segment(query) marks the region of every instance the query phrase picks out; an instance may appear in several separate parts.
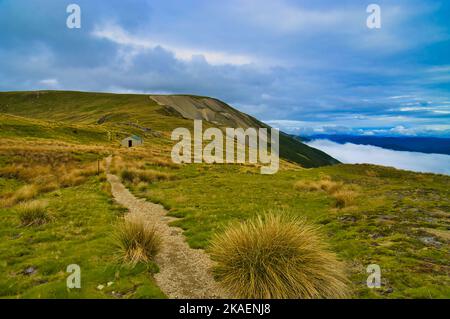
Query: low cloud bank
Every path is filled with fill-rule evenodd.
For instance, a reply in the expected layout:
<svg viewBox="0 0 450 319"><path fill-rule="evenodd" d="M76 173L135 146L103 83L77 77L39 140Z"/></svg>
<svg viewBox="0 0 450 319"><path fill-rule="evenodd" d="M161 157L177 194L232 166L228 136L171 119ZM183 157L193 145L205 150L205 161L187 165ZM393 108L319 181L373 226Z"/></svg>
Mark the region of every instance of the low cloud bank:
<svg viewBox="0 0 450 319"><path fill-rule="evenodd" d="M416 152L397 151L385 149L380 147L369 145L359 145L350 143L340 144L324 139L320 139L305 143L310 146L322 150L340 161L344 163L364 163L381 165L419 172L429 172L450 175L450 156L439 154L428 154Z"/></svg>

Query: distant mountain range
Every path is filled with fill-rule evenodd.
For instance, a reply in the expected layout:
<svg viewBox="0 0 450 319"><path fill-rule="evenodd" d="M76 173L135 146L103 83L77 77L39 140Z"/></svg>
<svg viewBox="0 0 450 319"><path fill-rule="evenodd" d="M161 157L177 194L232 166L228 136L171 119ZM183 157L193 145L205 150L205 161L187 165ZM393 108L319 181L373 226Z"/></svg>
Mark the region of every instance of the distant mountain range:
<svg viewBox="0 0 450 319"><path fill-rule="evenodd" d="M306 142L318 139L326 139L340 144L349 143L364 145L371 145L393 150L402 151L443 154L450 155L450 138L422 137L393 137L371 136L340 135L330 135L321 134L304 137L299 137L300 141Z"/></svg>

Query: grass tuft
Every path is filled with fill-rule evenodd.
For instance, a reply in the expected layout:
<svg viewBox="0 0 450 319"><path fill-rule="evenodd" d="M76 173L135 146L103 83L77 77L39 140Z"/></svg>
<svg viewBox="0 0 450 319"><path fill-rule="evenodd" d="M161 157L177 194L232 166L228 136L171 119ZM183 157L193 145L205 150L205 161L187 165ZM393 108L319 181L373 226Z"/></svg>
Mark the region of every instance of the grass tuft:
<svg viewBox="0 0 450 319"><path fill-rule="evenodd" d="M139 262L146 262L154 260L155 257L159 251L161 246L161 239L154 226L149 225L144 216L135 214L131 215L127 215L122 223L118 226L115 238L115 242L121 252L123 260L135 266Z"/></svg>
<svg viewBox="0 0 450 319"><path fill-rule="evenodd" d="M304 220L298 219L281 214L270 213L231 227L220 235L216 235L211 244L211 255L217 264L214 269L217 280L233 297L240 298L264 299L271 298L277 299L292 298L343 298L348 297L347 282L342 265L322 242L315 228L307 224Z"/></svg>
<svg viewBox="0 0 450 319"><path fill-rule="evenodd" d="M338 191L344 187L343 183L333 181L327 178L323 178L323 179L316 181L302 180L298 181L294 184L294 188L297 190L316 191L320 191L320 190L324 191L328 193L333 193L337 191Z"/></svg>
<svg viewBox="0 0 450 319"><path fill-rule="evenodd" d="M72 171L72 172L62 175L59 181L61 187L65 188L67 187L71 187L81 185L87 179L83 176L80 176L78 171Z"/></svg>
<svg viewBox="0 0 450 319"><path fill-rule="evenodd" d="M173 179L173 175L155 170L147 169L143 170L131 169L126 168L121 171L121 179L126 182L131 182L137 184L141 182L151 183L159 181L169 180Z"/></svg>
<svg viewBox="0 0 450 319"><path fill-rule="evenodd" d="M342 208L350 206L354 204L355 200L356 194L353 190L343 189L332 193L332 196L335 200L335 207L338 208Z"/></svg>
<svg viewBox="0 0 450 319"><path fill-rule="evenodd" d="M124 181L132 182L136 177L136 171L134 170L127 169L123 169L120 174L121 179Z"/></svg>
<svg viewBox="0 0 450 319"><path fill-rule="evenodd" d="M16 203L24 201L29 200L35 197L39 194L39 189L37 185L31 184L30 185L26 185L22 187L15 192L13 196L13 202Z"/></svg>
<svg viewBox="0 0 450 319"><path fill-rule="evenodd" d="M294 183L294 189L302 191L323 191L327 193L335 199L335 207L340 209L346 207L353 205L355 201L357 194L355 191L357 188L352 185L347 185L341 182L332 181L329 177L325 177L317 181L300 180Z"/></svg>
<svg viewBox="0 0 450 319"><path fill-rule="evenodd" d="M17 206L17 210L19 218L23 226L42 225L49 221L49 216L47 212L47 202L39 200L33 200L35 201L23 202Z"/></svg>

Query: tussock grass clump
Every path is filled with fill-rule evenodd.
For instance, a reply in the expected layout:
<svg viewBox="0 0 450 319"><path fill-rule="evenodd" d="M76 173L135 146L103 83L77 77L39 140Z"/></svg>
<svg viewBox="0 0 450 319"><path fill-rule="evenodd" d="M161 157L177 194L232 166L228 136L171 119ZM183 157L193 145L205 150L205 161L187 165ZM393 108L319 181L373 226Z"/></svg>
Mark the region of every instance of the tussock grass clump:
<svg viewBox="0 0 450 319"><path fill-rule="evenodd" d="M124 170L125 166L125 162L122 156L113 156L111 161L109 169L110 173L115 174L121 174L122 170Z"/></svg>
<svg viewBox="0 0 450 319"><path fill-rule="evenodd" d="M107 175L103 173L101 174L100 174L98 178L99 182L103 182L101 183L107 182Z"/></svg>
<svg viewBox="0 0 450 319"><path fill-rule="evenodd" d="M150 164L163 167L175 168L176 169L180 168L180 164L174 164L170 158L155 158L153 159L152 159Z"/></svg>
<svg viewBox="0 0 450 319"><path fill-rule="evenodd" d="M35 197L39 194L39 188L37 185L31 184L29 185L25 185L20 188L14 193L13 197L13 201L16 203L31 199Z"/></svg>
<svg viewBox="0 0 450 319"><path fill-rule="evenodd" d="M378 173L376 171L369 169L370 170L366 170L365 172L367 176L372 177L378 177Z"/></svg>
<svg viewBox="0 0 450 319"><path fill-rule="evenodd" d="M302 190L309 191L317 191L321 188L317 186L319 185L313 181L301 180L294 183L294 189L302 191Z"/></svg>
<svg viewBox="0 0 450 319"><path fill-rule="evenodd" d="M137 172L138 171L129 169L125 168L127 169L123 169L120 174L121 179L124 181L132 182L137 176Z"/></svg>
<svg viewBox="0 0 450 319"><path fill-rule="evenodd" d="M14 178L18 179L22 178L23 166L19 165L10 165L12 166L8 166L0 168L0 177L9 178Z"/></svg>
<svg viewBox="0 0 450 319"><path fill-rule="evenodd" d="M136 187L138 187L136 188L140 191L143 191L147 190L148 186L148 184L144 182L139 182Z"/></svg>
<svg viewBox="0 0 450 319"><path fill-rule="evenodd" d="M173 179L173 175L167 173L149 169L144 170L130 169L126 168L121 171L121 179L124 181L132 182L136 184L140 182L145 182L150 183L158 181L169 180Z"/></svg>
<svg viewBox="0 0 450 319"><path fill-rule="evenodd" d="M13 198L0 198L0 208L6 208L11 206L14 205Z"/></svg>
<svg viewBox="0 0 450 319"><path fill-rule="evenodd" d="M86 179L86 177L78 175L80 173L76 171L72 171L65 174L60 177L59 182L60 186L64 188L67 187L71 187L81 185Z"/></svg>
<svg viewBox="0 0 450 319"><path fill-rule="evenodd" d="M161 246L161 239L157 232L155 227L149 224L142 215L132 214L134 215L127 215L122 223L118 227L115 236L115 242L121 252L123 260L134 265L140 262L147 262L153 260L159 251Z"/></svg>
<svg viewBox="0 0 450 319"><path fill-rule="evenodd" d="M1 198L0 199L0 207L3 208L9 207L13 206L18 203L33 199L34 198L41 192L41 188L37 185L33 184L29 184L23 186L14 192L11 192L6 194Z"/></svg>
<svg viewBox="0 0 450 319"><path fill-rule="evenodd" d="M278 299L291 298L342 298L349 297L343 267L334 254L327 249L314 227L309 225L303 220L281 214L270 213L231 227L220 235L216 235L211 244L211 257L217 264L214 269L217 280L231 295L237 298L265 299L270 298Z"/></svg>
<svg viewBox="0 0 450 319"><path fill-rule="evenodd" d="M354 204L357 193L357 187L353 185L347 185L341 182L332 181L330 177L325 177L317 181L300 180L294 183L294 189L302 191L324 191L335 199L334 207L338 208L342 208L350 206Z"/></svg>
<svg viewBox="0 0 450 319"><path fill-rule="evenodd" d="M52 183L56 183L57 181L57 177L53 175L49 174L46 174L42 175L36 174L36 176L32 179L32 183L38 185L41 190L42 186Z"/></svg>
<svg viewBox="0 0 450 319"><path fill-rule="evenodd" d="M340 208L342 208L347 207L353 205L355 200L356 194L353 190L344 189L333 193L332 196L335 200L335 207Z"/></svg>
<svg viewBox="0 0 450 319"><path fill-rule="evenodd" d="M344 188L344 184L341 182L336 182L331 180L325 179L320 181L319 180L319 185L320 189L330 194L332 194L339 191Z"/></svg>
<svg viewBox="0 0 450 319"><path fill-rule="evenodd" d="M340 189L344 187L344 184L340 182L336 182L326 178L327 179L323 179L316 181L312 181L302 180L298 181L294 184L294 188L298 190L316 191L320 191L320 190L324 191L328 193L332 193L340 190Z"/></svg>
<svg viewBox="0 0 450 319"><path fill-rule="evenodd" d="M77 171L78 175L86 177L94 176L99 174L99 173L105 171L103 162L100 162L101 165L99 166L98 167L97 163L92 164L78 170Z"/></svg>
<svg viewBox="0 0 450 319"><path fill-rule="evenodd" d="M33 200L35 201L23 202L17 206L17 210L19 218L23 226L41 225L49 221L50 218L47 212L47 206L48 206L47 202L40 200Z"/></svg>
<svg viewBox="0 0 450 319"><path fill-rule="evenodd" d="M55 190L59 189L59 184L55 181L39 186L39 191L42 193L46 193L51 192Z"/></svg>
<svg viewBox="0 0 450 319"><path fill-rule="evenodd" d="M102 191L109 195L111 197L113 197L112 192L112 188L110 183L106 181L102 181L104 182L101 182L101 187Z"/></svg>
<svg viewBox="0 0 450 319"><path fill-rule="evenodd" d="M142 181L151 183L151 182L168 180L172 179L173 176L171 174L154 170L150 170L146 169L148 170L139 171L138 176L139 180Z"/></svg>

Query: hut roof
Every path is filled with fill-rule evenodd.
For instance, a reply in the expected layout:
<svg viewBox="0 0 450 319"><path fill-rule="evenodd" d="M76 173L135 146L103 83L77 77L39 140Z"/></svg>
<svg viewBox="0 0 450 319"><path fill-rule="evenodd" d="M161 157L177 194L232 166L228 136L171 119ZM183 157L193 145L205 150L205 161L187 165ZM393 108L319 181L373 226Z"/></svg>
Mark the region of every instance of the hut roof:
<svg viewBox="0 0 450 319"><path fill-rule="evenodd" d="M132 135L126 138L127 139L132 139L138 141L142 141L142 137L136 135Z"/></svg>

